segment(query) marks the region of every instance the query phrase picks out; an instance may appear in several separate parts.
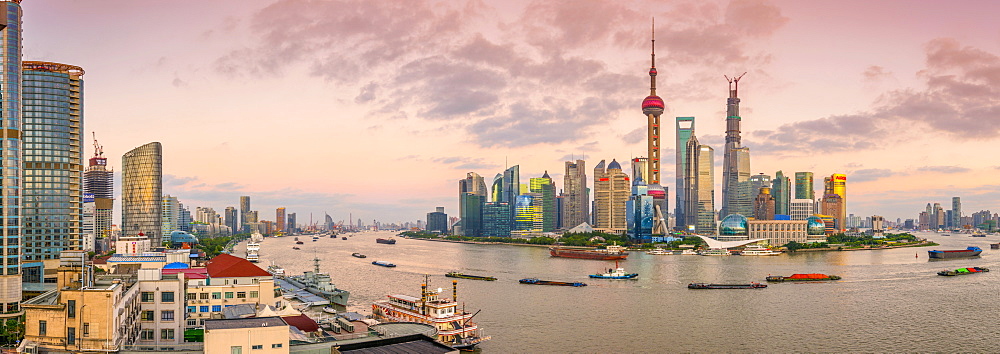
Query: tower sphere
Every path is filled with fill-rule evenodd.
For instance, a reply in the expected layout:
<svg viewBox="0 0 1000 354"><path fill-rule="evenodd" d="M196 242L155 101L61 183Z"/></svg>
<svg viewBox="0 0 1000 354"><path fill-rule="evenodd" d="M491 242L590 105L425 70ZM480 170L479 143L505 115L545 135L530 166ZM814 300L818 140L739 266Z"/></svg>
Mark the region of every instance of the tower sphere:
<svg viewBox="0 0 1000 354"><path fill-rule="evenodd" d="M647 115L652 114L662 114L665 106L664 101L660 97L656 96L648 96L643 100L642 105L643 113Z"/></svg>

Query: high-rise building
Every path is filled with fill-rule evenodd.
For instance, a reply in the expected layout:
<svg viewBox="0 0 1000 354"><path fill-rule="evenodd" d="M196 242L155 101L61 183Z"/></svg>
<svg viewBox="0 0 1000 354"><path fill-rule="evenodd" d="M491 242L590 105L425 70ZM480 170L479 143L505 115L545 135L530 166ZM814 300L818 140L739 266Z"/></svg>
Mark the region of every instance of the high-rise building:
<svg viewBox="0 0 1000 354"><path fill-rule="evenodd" d="M444 207L437 207L434 212L427 213L427 223L426 230L430 232L435 232L443 234L447 233L448 229L448 219L447 215L444 211Z"/></svg>
<svg viewBox="0 0 1000 354"><path fill-rule="evenodd" d="M239 231L234 231L234 233L249 233L249 222L248 218L251 210L250 200L250 196L240 196L240 218L241 218Z"/></svg>
<svg viewBox="0 0 1000 354"><path fill-rule="evenodd" d="M286 208L282 207L278 207L276 211L275 227L277 232L282 232L282 233L287 231L286 216Z"/></svg>
<svg viewBox="0 0 1000 354"><path fill-rule="evenodd" d="M553 232L557 227L556 186L546 170L541 178L530 178L530 192L535 193L539 195L537 202L541 205L542 221L542 232Z"/></svg>
<svg viewBox="0 0 1000 354"><path fill-rule="evenodd" d="M940 203L934 203L932 218L932 222L931 227L934 229L944 229L945 225L946 216L945 218L945 212Z"/></svg>
<svg viewBox="0 0 1000 354"><path fill-rule="evenodd" d="M474 172L469 172L465 179L459 180L459 222L455 225L454 230L456 235L476 237L481 236L482 230L482 208L481 204L486 201L487 190L483 177Z"/></svg>
<svg viewBox="0 0 1000 354"><path fill-rule="evenodd" d="M501 196L503 193L503 174L499 173L495 176L491 186L491 192L490 196L489 201L494 202L500 202Z"/></svg>
<svg viewBox="0 0 1000 354"><path fill-rule="evenodd" d="M754 201L754 213L753 215L756 220L774 220L775 210L775 198L771 195L771 191L770 187L761 187L757 196Z"/></svg>
<svg viewBox="0 0 1000 354"><path fill-rule="evenodd" d="M688 172L692 171L688 165L689 159L688 155L689 151L688 142L694 136L695 130L695 117L676 117L676 162L675 166L676 170L675 175L676 178L675 189L676 202L675 207L675 218L680 221L677 222L678 228L684 228L685 224L680 220L688 220L686 213L690 210L688 204L686 177Z"/></svg>
<svg viewBox="0 0 1000 354"><path fill-rule="evenodd" d="M815 214L815 202L810 199L793 199L790 204L789 217L790 215L791 220L805 220L809 217Z"/></svg>
<svg viewBox="0 0 1000 354"><path fill-rule="evenodd" d="M286 228L289 233L292 233L297 232L297 213L289 213L287 216L287 223Z"/></svg>
<svg viewBox="0 0 1000 354"><path fill-rule="evenodd" d="M2 118L0 122L0 140L0 163L3 167L3 179L5 188L0 189L0 249L0 299L0 330L7 330L6 325L7 319L23 315L20 305L22 294L21 289L22 233L20 225L21 216L19 212L20 198L18 189L8 186L19 186L22 173L21 148L22 144L21 123L21 51L21 8L17 0L0 1L5 16L0 16L0 37L4 44L0 49L0 108Z"/></svg>
<svg viewBox="0 0 1000 354"><path fill-rule="evenodd" d="M164 195L162 199L161 218L161 234L164 237L168 237L174 231L181 230L181 214L182 206L177 197L175 197L168 195Z"/></svg>
<svg viewBox="0 0 1000 354"><path fill-rule="evenodd" d="M97 239L103 239L111 236L114 194L113 187L113 171L107 167L107 159L103 155L103 147L99 144L95 137L94 146L95 151L93 157L89 159L89 164L83 175L83 190L85 194L91 194L94 200L93 221L94 234Z"/></svg>
<svg viewBox="0 0 1000 354"><path fill-rule="evenodd" d="M952 197L952 206L951 213L952 211L951 226L953 228L962 228L963 226L961 220L962 214L960 197Z"/></svg>
<svg viewBox="0 0 1000 354"><path fill-rule="evenodd" d="M823 206L820 211L827 215L833 216L836 221L837 228L842 230L846 227L847 219L846 174L833 174L829 177L824 177L824 197ZM836 200L829 203L825 201L831 195L836 195L840 197ZM836 210L826 209L833 206L834 204L841 209Z"/></svg>
<svg viewBox="0 0 1000 354"><path fill-rule="evenodd" d="M833 230L843 230L846 226L847 217L844 213L844 202L842 197L835 193L830 193L825 195L820 204L820 212L833 220L832 227Z"/></svg>
<svg viewBox="0 0 1000 354"><path fill-rule="evenodd" d="M516 196L520 194L520 188L519 165L515 165L510 167L504 171L503 175L502 192L499 201L508 203L512 205L516 202Z"/></svg>
<svg viewBox="0 0 1000 354"><path fill-rule="evenodd" d="M778 170L772 182L772 194L775 200L775 213L781 215L790 215L791 190L792 188L790 178L784 175L782 171Z"/></svg>
<svg viewBox="0 0 1000 354"><path fill-rule="evenodd" d="M760 193L760 189L764 187L770 188L772 184L771 176L761 173L756 175L751 176L749 180L750 182L750 189L754 196L754 199Z"/></svg>
<svg viewBox="0 0 1000 354"><path fill-rule="evenodd" d="M191 224L193 220L190 210L181 203L178 203L180 209L178 219L178 226L179 230L187 232L192 232Z"/></svg>
<svg viewBox="0 0 1000 354"><path fill-rule="evenodd" d="M145 234L154 245L162 245L161 225L162 209L162 145L158 142L152 142L136 148L124 154L122 162L122 231L124 235L133 236L141 232Z"/></svg>
<svg viewBox="0 0 1000 354"><path fill-rule="evenodd" d="M511 232L511 237L520 237L524 238L539 234L542 232L543 217L541 203L541 195L537 193L529 193L531 192L516 196L513 229Z"/></svg>
<svg viewBox="0 0 1000 354"><path fill-rule="evenodd" d="M563 227L567 229L573 228L581 224L589 221L589 190L587 187L587 180L584 160L576 160L575 162L571 161L566 161L563 187L565 197L564 204Z"/></svg>
<svg viewBox="0 0 1000 354"><path fill-rule="evenodd" d="M795 199L806 199L815 200L815 191L813 181L813 172L795 172Z"/></svg>
<svg viewBox="0 0 1000 354"><path fill-rule="evenodd" d="M703 235L711 235L716 233L716 217L714 205L714 149L710 146L698 144L697 153L695 155L693 149L689 152L689 156L694 154L696 158L693 165L697 171L694 183L693 193L687 197L696 200L694 211L696 215L695 222L695 233Z"/></svg>
<svg viewBox="0 0 1000 354"><path fill-rule="evenodd" d="M229 227L231 232L234 234L240 233L238 214L236 207L226 207L224 214L224 221L225 225Z"/></svg>
<svg viewBox="0 0 1000 354"><path fill-rule="evenodd" d="M483 237L510 237L512 220L510 211L511 205L504 202L488 202L483 204Z"/></svg>
<svg viewBox="0 0 1000 354"><path fill-rule="evenodd" d="M753 210L752 197L758 193L749 185L750 173L750 155L749 148L742 147L740 132L741 118L739 110L738 83L743 75L732 78L726 78L729 82L729 97L727 101L727 118L726 143L724 153L722 192L722 211L719 218L724 218L731 214L751 215Z"/></svg>
<svg viewBox="0 0 1000 354"><path fill-rule="evenodd" d="M20 198L22 259L40 261L58 259L62 250L82 250L82 169L83 147L81 136L83 123L82 104L83 68L71 65L45 62L23 61L21 107L23 111L21 131L23 143L21 147L23 165ZM57 264L53 263L46 268L56 268Z"/></svg>
<svg viewBox="0 0 1000 354"><path fill-rule="evenodd" d="M594 204L593 213L595 217L595 228L608 232L623 234L628 230L626 219L627 211L626 207L631 191L631 183L628 175L623 172L619 163L614 159L605 167L605 161L601 160L595 168L594 173Z"/></svg>

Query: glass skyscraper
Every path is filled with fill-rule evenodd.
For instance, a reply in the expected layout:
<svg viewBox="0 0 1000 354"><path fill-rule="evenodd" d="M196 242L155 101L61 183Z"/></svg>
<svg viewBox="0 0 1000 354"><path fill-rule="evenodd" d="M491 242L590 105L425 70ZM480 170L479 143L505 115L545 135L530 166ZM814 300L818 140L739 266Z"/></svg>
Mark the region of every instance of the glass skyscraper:
<svg viewBox="0 0 1000 354"><path fill-rule="evenodd" d="M556 220L557 216L556 203L556 188L554 183L546 170L541 178L530 178L530 192L540 194L539 202L542 209L542 232L553 232L556 228Z"/></svg>
<svg viewBox="0 0 1000 354"><path fill-rule="evenodd" d="M695 117L676 117L676 139L675 188L676 201L675 208L675 216L678 229L683 229L682 221L688 218L685 213L688 211L688 201L685 178L689 170L688 163L690 160L688 157L688 142L694 136L695 128Z"/></svg>
<svg viewBox="0 0 1000 354"><path fill-rule="evenodd" d="M158 142L151 142L136 148L123 155L122 164L122 223L121 227L123 235L133 236L141 232L148 237L153 245L160 245L162 241L161 237L162 207L163 200L162 191L162 145Z"/></svg>
<svg viewBox="0 0 1000 354"><path fill-rule="evenodd" d="M21 121L21 50L21 8L18 1L0 1L0 38L3 44L0 48L0 109L2 116L0 120L0 140L0 162L2 178L0 188L0 218L2 222L0 234L0 330L4 330L5 319L21 315L20 303L22 294L21 289L21 237L19 199L22 130Z"/></svg>
<svg viewBox="0 0 1000 354"><path fill-rule="evenodd" d="M795 199L806 199L815 200L814 177L813 172L795 172Z"/></svg>
<svg viewBox="0 0 1000 354"><path fill-rule="evenodd" d="M23 117L22 121L23 143L22 189L21 193L22 237L22 258L31 261L58 259L62 250L82 250L82 155L81 131L83 123L82 110L82 76L84 72L80 67L55 63L27 61L23 63L22 94Z"/></svg>

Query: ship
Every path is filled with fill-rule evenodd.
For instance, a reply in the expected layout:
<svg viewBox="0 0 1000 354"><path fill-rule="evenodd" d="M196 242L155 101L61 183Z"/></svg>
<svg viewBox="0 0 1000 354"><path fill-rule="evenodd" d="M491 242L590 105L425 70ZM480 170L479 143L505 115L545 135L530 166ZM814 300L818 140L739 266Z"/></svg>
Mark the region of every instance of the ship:
<svg viewBox="0 0 1000 354"><path fill-rule="evenodd" d="M450 272L445 275L446 277L457 278L470 279L474 280L495 281L498 279L491 276L484 276L464 274L459 272Z"/></svg>
<svg viewBox="0 0 1000 354"><path fill-rule="evenodd" d="M782 276L767 276L765 279L770 282L799 281L820 281L835 280L839 280L842 278L836 275L816 274L794 274L788 277Z"/></svg>
<svg viewBox="0 0 1000 354"><path fill-rule="evenodd" d="M346 240L349 238L345 237L341 237L342 240Z"/></svg>
<svg viewBox="0 0 1000 354"><path fill-rule="evenodd" d="M707 250L701 252L700 255L705 256L730 256L731 252L727 249L715 248Z"/></svg>
<svg viewBox="0 0 1000 354"><path fill-rule="evenodd" d="M550 248L550 255L554 257L558 257L582 259L603 260L623 260L627 258L629 254L626 252L624 247L615 244L606 247L605 249L587 250L569 249L557 247Z"/></svg>
<svg viewBox="0 0 1000 354"><path fill-rule="evenodd" d="M300 245L304 244L304 242L302 241L296 241L295 244Z"/></svg>
<svg viewBox="0 0 1000 354"><path fill-rule="evenodd" d="M366 258L366 255L360 253L354 252L356 253L352 253L352 256L358 258Z"/></svg>
<svg viewBox="0 0 1000 354"><path fill-rule="evenodd" d="M972 237L986 237L986 234L980 232L976 232L969 236Z"/></svg>
<svg viewBox="0 0 1000 354"><path fill-rule="evenodd" d="M251 241L247 243L246 252L246 260L255 263L259 262L260 242Z"/></svg>
<svg viewBox="0 0 1000 354"><path fill-rule="evenodd" d="M656 248L656 249L648 251L647 250L647 254L652 255L674 255L674 251L667 250L660 248Z"/></svg>
<svg viewBox="0 0 1000 354"><path fill-rule="evenodd" d="M396 240L392 238L386 239L381 238L377 238L376 241L377 243L384 244L395 244L396 242Z"/></svg>
<svg viewBox="0 0 1000 354"><path fill-rule="evenodd" d="M627 273L624 268L618 266L616 261L616 269L608 269L608 273L598 274L590 274L589 278L608 279L633 279L637 278L638 274L636 273Z"/></svg>
<svg viewBox="0 0 1000 354"><path fill-rule="evenodd" d="M392 263L381 261L373 261L372 264L375 265L386 267L396 267L396 265Z"/></svg>
<svg viewBox="0 0 1000 354"><path fill-rule="evenodd" d="M440 297L441 289L436 292L428 290L427 279L421 286L421 297L415 297L407 295L387 295L388 299L378 300L371 305L374 319L384 322L414 322L432 325L437 329L437 341L461 350L472 350L477 345L492 338L484 336L477 324L470 320L480 312L472 313L465 311L464 305L460 309L457 300L457 281L453 281L453 295L451 299Z"/></svg>
<svg viewBox="0 0 1000 354"><path fill-rule="evenodd" d="M751 245L744 248L744 250L740 252L740 255L745 256L774 256L781 255L782 252L773 250L759 245Z"/></svg>
<svg viewBox="0 0 1000 354"><path fill-rule="evenodd" d="M760 289L768 287L766 284L751 282L752 283L738 284L719 284L697 283L692 283L688 285L688 289Z"/></svg>
<svg viewBox="0 0 1000 354"><path fill-rule="evenodd" d="M330 303L345 309L350 295L349 291L338 289L332 282L329 274L320 272L320 262L319 258L314 258L314 271L306 271L303 275L291 276L274 276L277 278L285 281L298 288L302 288L311 293L329 301Z"/></svg>
<svg viewBox="0 0 1000 354"><path fill-rule="evenodd" d="M969 268L961 268L954 270L944 270L937 273L938 275L943 276L951 276L964 275L985 272L989 272L989 268L977 267L971 267Z"/></svg>
<svg viewBox="0 0 1000 354"><path fill-rule="evenodd" d="M552 281L542 280L535 278L527 278L523 279L519 279L519 283L523 284L534 285L546 285L563 286L567 286L578 287L587 286L587 283L577 282L572 282Z"/></svg>
<svg viewBox="0 0 1000 354"><path fill-rule="evenodd" d="M944 259L957 258L972 257L980 255L982 251L979 247L971 246L964 250L934 250L928 251L929 258L934 259Z"/></svg>
<svg viewBox="0 0 1000 354"><path fill-rule="evenodd" d="M285 274L285 270L272 262L272 264L267 267L266 271L271 274L275 276L284 276Z"/></svg>

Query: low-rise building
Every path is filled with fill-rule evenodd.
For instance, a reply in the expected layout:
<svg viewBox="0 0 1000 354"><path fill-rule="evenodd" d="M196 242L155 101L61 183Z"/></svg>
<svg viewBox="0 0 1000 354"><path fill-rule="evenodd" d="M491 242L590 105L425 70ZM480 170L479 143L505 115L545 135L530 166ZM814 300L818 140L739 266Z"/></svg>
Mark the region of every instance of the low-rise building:
<svg viewBox="0 0 1000 354"><path fill-rule="evenodd" d="M793 241L801 243L805 243L809 241L807 229L808 223L806 220L750 220L748 223L748 239L767 239L770 245L781 246Z"/></svg>
<svg viewBox="0 0 1000 354"><path fill-rule="evenodd" d="M209 320L205 322L204 343L204 353L261 354L270 354L289 353L289 325L280 317L254 317L250 318Z"/></svg>
<svg viewBox="0 0 1000 354"><path fill-rule="evenodd" d="M188 320L185 328L197 328L205 325L205 320L215 318L221 318L223 309L239 304L269 305L279 307L275 297L275 283L272 275L245 259L225 254L221 254L210 261L205 268L195 268L187 271L187 291L186 295Z"/></svg>
<svg viewBox="0 0 1000 354"><path fill-rule="evenodd" d="M183 273L166 274L160 269L139 269L139 297L140 309L139 324L140 328L138 341L135 343L140 346L149 346L150 349L159 350L166 346L176 345L184 343L184 333L186 301L185 303L186 284Z"/></svg>

